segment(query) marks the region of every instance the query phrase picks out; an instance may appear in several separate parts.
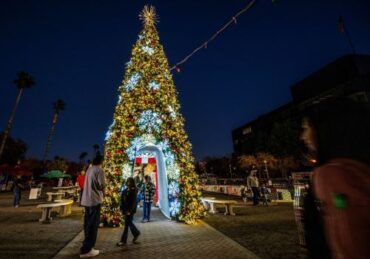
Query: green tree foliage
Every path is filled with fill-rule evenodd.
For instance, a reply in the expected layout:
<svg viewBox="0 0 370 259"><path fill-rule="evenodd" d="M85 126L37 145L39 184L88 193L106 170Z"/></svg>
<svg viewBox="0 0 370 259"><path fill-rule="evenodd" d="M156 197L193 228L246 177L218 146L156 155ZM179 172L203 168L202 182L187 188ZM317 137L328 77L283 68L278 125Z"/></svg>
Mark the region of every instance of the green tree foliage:
<svg viewBox="0 0 370 259"><path fill-rule="evenodd" d="M230 177L230 169L229 167L231 163L231 159L229 157L225 156L223 157L208 157L204 159L205 163L205 169L208 174L213 174L219 177Z"/></svg>
<svg viewBox="0 0 370 259"><path fill-rule="evenodd" d="M240 168L245 171L245 170L249 170L253 166L257 164L257 160L255 156L253 155L243 155L238 157L238 163Z"/></svg>
<svg viewBox="0 0 370 259"><path fill-rule="evenodd" d="M23 140L19 139L14 139L10 137L8 137L5 144L3 154L0 159L0 164L4 164L4 163L8 164L13 165L17 164L18 160L24 160L27 149L27 145ZM4 135L2 132L0 135L0 139L3 139Z"/></svg>
<svg viewBox="0 0 370 259"><path fill-rule="evenodd" d="M68 166L69 166L67 161L57 156L53 159L55 160L49 161L47 163L47 167L48 171L55 170L59 170L63 172L66 172L68 170Z"/></svg>

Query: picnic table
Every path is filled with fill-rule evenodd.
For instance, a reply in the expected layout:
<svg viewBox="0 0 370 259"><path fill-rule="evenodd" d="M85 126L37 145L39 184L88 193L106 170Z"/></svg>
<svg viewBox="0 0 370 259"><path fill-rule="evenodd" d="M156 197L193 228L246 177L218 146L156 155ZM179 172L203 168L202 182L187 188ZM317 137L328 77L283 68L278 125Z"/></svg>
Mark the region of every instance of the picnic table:
<svg viewBox="0 0 370 259"><path fill-rule="evenodd" d="M64 197L65 193L63 192L48 192L46 193L48 196L47 201L59 200L63 198L61 197ZM54 200L53 198L54 196Z"/></svg>
<svg viewBox="0 0 370 259"><path fill-rule="evenodd" d="M78 191L76 190L80 187L76 186L65 186L61 187L52 187L53 190L62 191Z"/></svg>
<svg viewBox="0 0 370 259"><path fill-rule="evenodd" d="M67 186L63 187L54 187L51 189L55 190L59 191L57 192L67 193L75 197L76 195L77 197L78 190L78 186Z"/></svg>

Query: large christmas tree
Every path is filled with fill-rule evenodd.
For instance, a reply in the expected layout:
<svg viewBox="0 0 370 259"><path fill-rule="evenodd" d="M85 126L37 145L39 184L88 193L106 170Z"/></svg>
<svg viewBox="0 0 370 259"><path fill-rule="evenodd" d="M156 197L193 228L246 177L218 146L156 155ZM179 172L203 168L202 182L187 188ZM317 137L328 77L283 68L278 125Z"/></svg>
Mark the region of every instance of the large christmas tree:
<svg viewBox="0 0 370 259"><path fill-rule="evenodd" d="M107 133L105 148L105 159L104 168L108 182L102 209L102 220L105 225L116 226L121 223L121 217L119 209L120 189L124 180L131 176L136 156L147 147L154 147L163 159L157 159L158 167L163 169L158 170L158 174L162 174L162 188L160 197L163 205L161 209L165 212L168 203L167 216L189 223L194 223L204 212L199 199L201 194L198 188L198 178L194 168L194 160L192 154L192 148L184 128L184 120L180 112L180 106L177 99L177 94L167 60L155 26L157 19L154 7L145 6L140 16L144 27L133 47L131 60L126 64L124 80L119 88L119 99L115 109L114 120Z"/></svg>

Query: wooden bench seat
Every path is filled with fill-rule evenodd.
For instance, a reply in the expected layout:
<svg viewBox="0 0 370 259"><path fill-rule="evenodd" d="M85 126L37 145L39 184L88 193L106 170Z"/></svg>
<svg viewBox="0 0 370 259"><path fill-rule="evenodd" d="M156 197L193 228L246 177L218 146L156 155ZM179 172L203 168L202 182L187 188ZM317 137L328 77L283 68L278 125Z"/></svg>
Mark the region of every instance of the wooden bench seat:
<svg viewBox="0 0 370 259"><path fill-rule="evenodd" d="M42 215L40 219L39 218L39 222L44 223L50 223L52 219L51 214L51 210L54 208L60 208L59 212L59 216L61 217L65 217L71 214L71 208L73 204L73 200L56 200L55 203L51 203L41 204L37 205L37 208L41 208L42 210Z"/></svg>
<svg viewBox="0 0 370 259"><path fill-rule="evenodd" d="M225 215L230 215L235 216L235 213L233 212L233 208L238 202L234 200L219 200L212 197L208 198L201 198L202 202L208 204L209 204L209 212L213 214L217 213L216 206L216 204L223 204L225 207Z"/></svg>

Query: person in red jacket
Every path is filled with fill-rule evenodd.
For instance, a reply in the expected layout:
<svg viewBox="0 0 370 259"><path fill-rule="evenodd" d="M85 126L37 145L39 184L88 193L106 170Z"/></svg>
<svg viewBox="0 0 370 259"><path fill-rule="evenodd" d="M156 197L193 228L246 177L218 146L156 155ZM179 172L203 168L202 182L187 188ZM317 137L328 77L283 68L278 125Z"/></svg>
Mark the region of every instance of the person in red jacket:
<svg viewBox="0 0 370 259"><path fill-rule="evenodd" d="M320 214L323 221L324 232L329 249L330 257L335 259L356 258L370 258L370 177L370 116L369 111L363 104L341 98L336 100L330 100L313 106L304 119L302 125L303 129L302 138L308 149L315 157L317 161L317 166L314 170L312 180L314 197L318 201ZM309 251L321 253L320 258L323 258L323 251L315 251L315 247L309 247ZM311 230L307 228L308 233Z"/></svg>
<svg viewBox="0 0 370 259"><path fill-rule="evenodd" d="M85 179L85 171L83 170L81 170L79 176L77 178L77 182L80 189L79 193L80 197L80 199L79 199L81 203L81 201L84 187Z"/></svg>

